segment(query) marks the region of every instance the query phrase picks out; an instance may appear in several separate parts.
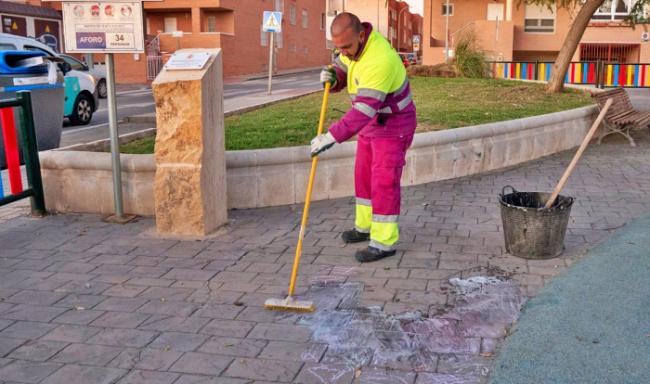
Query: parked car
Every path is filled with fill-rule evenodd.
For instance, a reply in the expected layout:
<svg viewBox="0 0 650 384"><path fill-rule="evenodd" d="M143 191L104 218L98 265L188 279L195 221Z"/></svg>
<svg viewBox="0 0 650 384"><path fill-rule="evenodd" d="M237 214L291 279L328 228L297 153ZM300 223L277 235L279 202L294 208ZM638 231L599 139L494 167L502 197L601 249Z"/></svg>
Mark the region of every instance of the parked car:
<svg viewBox="0 0 650 384"><path fill-rule="evenodd" d="M97 84L93 76L85 71L72 69L65 72L65 95L64 116L68 118L73 125L87 125L92 119L93 113L99 108L99 101ZM4 33L0 33L0 50L22 50L43 52L50 56L60 57L61 55L55 51L49 46L31 38L13 35Z"/></svg>
<svg viewBox="0 0 650 384"><path fill-rule="evenodd" d="M410 63L408 59L405 54L399 53L398 54L402 62L405 67L409 67Z"/></svg>
<svg viewBox="0 0 650 384"><path fill-rule="evenodd" d="M73 70L76 70L89 73L95 80L99 98L107 98L107 90L106 73L105 69L96 67L90 69L87 64L74 57L64 54L58 55L66 62L70 65Z"/></svg>
<svg viewBox="0 0 650 384"><path fill-rule="evenodd" d="M416 65L417 63L417 57L416 53L408 52L399 52L400 57L401 57L403 62L407 62L410 65Z"/></svg>

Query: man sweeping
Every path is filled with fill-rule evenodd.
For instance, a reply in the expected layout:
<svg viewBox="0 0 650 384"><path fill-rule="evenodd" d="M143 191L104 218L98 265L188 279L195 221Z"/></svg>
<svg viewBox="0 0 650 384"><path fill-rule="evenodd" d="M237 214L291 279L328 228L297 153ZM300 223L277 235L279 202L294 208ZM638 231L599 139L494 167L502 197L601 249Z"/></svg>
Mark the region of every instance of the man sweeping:
<svg viewBox="0 0 650 384"><path fill-rule="evenodd" d="M399 56L384 37L374 30L370 23L361 23L358 17L350 13L341 13L334 18L331 27L332 40L339 53L332 66L323 69L320 75L321 82L331 82L333 93L347 88L352 100L352 108L324 134L315 137L311 142L311 155L315 156L331 147L336 143L342 143L357 134L358 138L355 166L355 187L356 205L355 228L342 233L343 242L353 243L371 240L369 246L354 255L359 262L372 262L395 254L395 246L399 238L398 217L400 210L400 180L407 150L411 144L416 127L416 109L413 102L405 69Z"/></svg>

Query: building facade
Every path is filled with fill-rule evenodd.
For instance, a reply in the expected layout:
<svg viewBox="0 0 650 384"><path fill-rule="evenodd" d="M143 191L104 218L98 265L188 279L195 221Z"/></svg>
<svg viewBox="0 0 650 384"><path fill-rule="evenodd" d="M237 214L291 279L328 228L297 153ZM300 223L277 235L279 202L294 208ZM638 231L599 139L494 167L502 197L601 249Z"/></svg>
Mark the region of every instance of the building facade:
<svg viewBox="0 0 650 384"><path fill-rule="evenodd" d="M445 62L445 43L447 38L450 49L449 55L453 57L453 45L465 31L473 31L479 45L491 60L508 61L553 61L557 56L578 9L550 8L527 4L516 5L515 0L483 0L461 1L449 0L448 7L446 0L425 1L424 20L423 63L430 65ZM647 26L641 25L634 28L624 25L623 20L632 6L635 0L606 0L601 8L595 13L580 42L579 46L574 55L573 60L601 60L615 62L650 62L650 46Z"/></svg>
<svg viewBox="0 0 650 384"><path fill-rule="evenodd" d="M362 21L372 23L374 28L385 37L398 52L414 52L413 41L419 42L422 35L422 16L411 12L408 4L402 1L394 0L327 0L327 32L328 40L332 40L329 34L329 27L336 14L343 12L350 12L358 16Z"/></svg>
<svg viewBox="0 0 650 384"><path fill-rule="evenodd" d="M32 5L25 3L21 3L6 1L0 1L0 22L2 26L2 32L25 37L30 37L35 38L59 52L62 50L62 40L61 17L60 13L52 9Z"/></svg>
<svg viewBox="0 0 650 384"><path fill-rule="evenodd" d="M279 11L283 13L282 32L275 35L275 55L274 70L279 71L315 67L329 63L330 53L326 47L325 30L325 5L324 1L297 0L161 0L144 2L144 28L147 48L145 54L116 54L116 80L121 83L142 83L152 79L169 56L178 49L189 48L222 48L223 54L224 76L248 75L268 72L269 50L269 34L262 32L263 11ZM60 4L35 0L27 0L31 4L60 9ZM94 62L103 62L103 55L94 55Z"/></svg>

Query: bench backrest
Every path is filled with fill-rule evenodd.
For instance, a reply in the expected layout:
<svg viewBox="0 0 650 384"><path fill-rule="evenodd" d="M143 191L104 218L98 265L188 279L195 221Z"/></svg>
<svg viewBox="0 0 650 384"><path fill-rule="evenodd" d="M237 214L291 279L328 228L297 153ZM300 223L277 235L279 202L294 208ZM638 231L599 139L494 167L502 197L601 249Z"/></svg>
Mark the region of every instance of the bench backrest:
<svg viewBox="0 0 650 384"><path fill-rule="evenodd" d="M606 115L605 118L618 115L625 112L634 111L631 101L627 93L624 88L617 88L615 89L592 95L596 99L600 109L604 107L606 100L613 97L613 102Z"/></svg>

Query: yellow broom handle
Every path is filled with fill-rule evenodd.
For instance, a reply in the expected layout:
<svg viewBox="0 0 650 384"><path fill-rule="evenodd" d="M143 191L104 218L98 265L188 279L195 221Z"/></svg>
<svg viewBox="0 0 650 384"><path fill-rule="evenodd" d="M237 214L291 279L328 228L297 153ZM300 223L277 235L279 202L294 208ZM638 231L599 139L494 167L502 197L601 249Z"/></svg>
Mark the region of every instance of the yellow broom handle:
<svg viewBox="0 0 650 384"><path fill-rule="evenodd" d="M293 296L295 288L301 254L304 235L308 220L310 203L317 165L318 160L318 156L314 156L312 159L312 163L305 200L301 225L294 261L288 294L289 297ZM318 135L322 134L324 125L327 107L330 88L331 86L330 82L326 82L322 103L317 133Z"/></svg>

